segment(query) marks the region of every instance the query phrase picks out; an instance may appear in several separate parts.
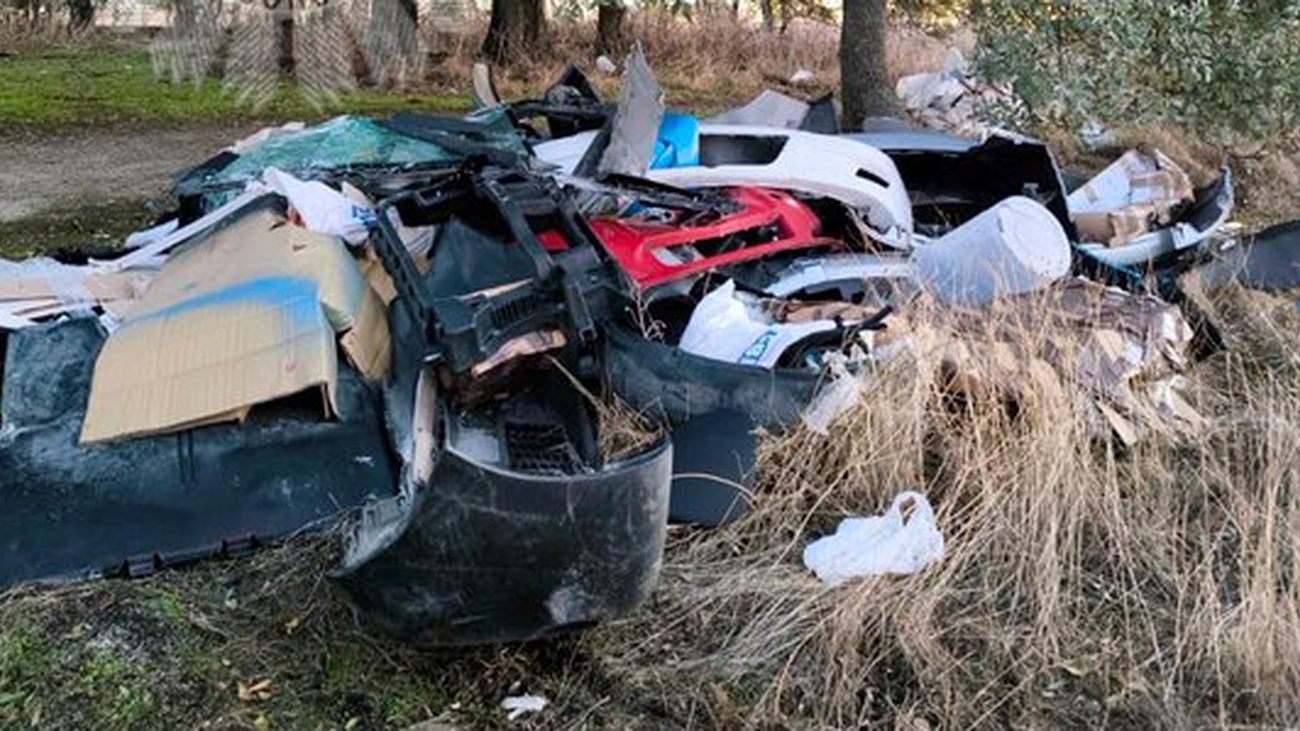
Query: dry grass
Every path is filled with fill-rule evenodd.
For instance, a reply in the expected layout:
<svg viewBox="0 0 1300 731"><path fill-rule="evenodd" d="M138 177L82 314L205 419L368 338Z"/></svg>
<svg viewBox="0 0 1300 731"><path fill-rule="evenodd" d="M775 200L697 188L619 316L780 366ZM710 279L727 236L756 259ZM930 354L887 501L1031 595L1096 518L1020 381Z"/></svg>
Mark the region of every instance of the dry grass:
<svg viewBox="0 0 1300 731"><path fill-rule="evenodd" d="M141 675L152 685L155 719L180 726L310 728L334 728L361 717L365 728L395 728L462 704L461 720L484 726L500 719L494 702L522 682L556 700L541 725L845 728L857 726L908 728L1159 728L1293 726L1300 720L1300 494L1300 317L1292 299L1234 289L1199 299L1227 335L1229 350L1196 365L1189 375L1195 403L1213 424L1197 438L1153 437L1129 450L1097 436L1095 417L1077 398L1027 387L1015 412L997 398L954 400L926 362L899 362L867 377L864 401L824 439L803 429L761 440L758 509L730 527L675 535L660 588L642 612L568 643L459 652L424 653L377 638L359 624L321 577L334 555L330 542L297 543L242 562L223 562L131 583L110 582L12 592L0 604L0 641L33 621L66 652L106 626L141 627ZM783 38L647 16L634 28L674 103L718 107L743 99L803 66L818 74L812 92L835 87L834 33L802 24ZM876 512L908 486L929 494L948 542L945 559L915 576L868 579L832 588L820 584L799 565L801 547L847 514ZM1262 222L1295 216L1293 157L1282 140L1277 150L1233 147L1251 215ZM1201 177L1218 166L1219 148L1189 143L1177 130L1123 132L1117 149L1088 154L1068 139L1053 140L1070 165L1097 170L1132 140L1155 141ZM581 24L557 39L552 52L500 79L507 97L532 93L570 58L591 69L594 30ZM94 728L76 709L82 657L30 681L48 723ZM895 74L937 67L944 45L897 33L890 52ZM463 90L478 33L452 38L438 77ZM241 700L237 685L272 677L271 699ZM1021 347L1046 358L1044 333L1027 331ZM919 313L941 332L953 324L941 313ZM1015 324L990 322L987 339ZM596 81L612 96L616 79Z"/></svg>
<svg viewBox="0 0 1300 731"><path fill-rule="evenodd" d="M725 13L698 17L692 21L655 12L633 12L627 26L627 39L641 43L650 63L665 90L668 103L701 111L715 111L749 99L769 86L810 98L838 89L838 27L817 21L796 19L784 33L764 33L757 24L736 19ZM593 22L555 23L545 43L534 55L506 69L496 69L498 90L507 98L535 95L572 61L590 76L600 92L611 99L617 95L618 77L603 76L596 69L596 30ZM939 68L950 44L969 52L975 42L972 33L964 30L941 40L909 25L891 29L888 51L891 72L895 77ZM486 17L471 18L462 33L428 38L440 61L432 71L434 83L445 89L464 89L486 27ZM814 73L813 81L791 85L790 76L802 68Z"/></svg>
<svg viewBox="0 0 1300 731"><path fill-rule="evenodd" d="M598 448L603 464L609 464L641 454L649 447L664 438L665 432L660 424L634 408L615 393L608 390L601 396L597 396L556 359L548 358L549 365L561 373L577 392L589 403L596 414Z"/></svg>
<svg viewBox="0 0 1300 731"><path fill-rule="evenodd" d="M1300 717L1300 593L1293 574L1300 551L1300 497L1292 487L1300 470L1300 395L1287 379L1262 379L1253 353L1296 366L1300 332L1240 318L1229 325L1262 329L1250 335L1258 351L1222 354L1198 366L1192 381L1214 418L1214 427L1195 440L1149 440L1130 451L1096 438L1092 418L1076 399L1026 398L1015 415L996 401L966 402L956 410L927 369L903 364L870 377L867 400L826 441L802 429L765 443L761 459L761 503L755 513L727 528L688 536L672 548L662 589L645 615L592 636L619 675L684 714L705 707L716 725L835 728L926 722L937 727L1097 727L1186 728L1205 725L1294 724ZM935 501L948 549L942 562L913 577L867 579L839 587L824 587L799 566L799 551L810 536L830 529L841 514L881 511L896 492L920 485ZM1217 315L1232 316L1230 291Z"/></svg>

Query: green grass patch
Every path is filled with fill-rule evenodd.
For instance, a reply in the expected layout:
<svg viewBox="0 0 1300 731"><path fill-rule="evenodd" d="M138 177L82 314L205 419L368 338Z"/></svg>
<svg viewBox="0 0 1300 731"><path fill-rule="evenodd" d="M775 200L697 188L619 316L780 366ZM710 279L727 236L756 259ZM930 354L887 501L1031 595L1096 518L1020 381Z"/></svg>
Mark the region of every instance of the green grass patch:
<svg viewBox="0 0 1300 731"><path fill-rule="evenodd" d="M187 622L189 612L185 597L179 593L163 587L157 587L146 603L156 616L170 624L180 626Z"/></svg>
<svg viewBox="0 0 1300 731"><path fill-rule="evenodd" d="M26 727L41 716L44 690L48 686L52 669L48 656L48 640L43 634L24 624L16 624L4 629L0 635L0 727L9 728Z"/></svg>
<svg viewBox="0 0 1300 731"><path fill-rule="evenodd" d="M114 124L238 118L314 119L345 112L376 114L411 108L444 111L469 110L469 96L432 91L398 92L372 88L343 93L325 103L306 97L292 81L282 84L273 98L259 107L240 100L238 92L213 78L175 83L156 74L147 48L94 45L83 49L63 49L24 53L0 58L0 127L46 127L53 125Z"/></svg>
<svg viewBox="0 0 1300 731"><path fill-rule="evenodd" d="M145 673L128 661L112 651L101 650L93 653L82 663L80 671L81 689L91 700L90 707L97 712L100 727L126 730L143 728L154 715L156 699L144 682Z"/></svg>

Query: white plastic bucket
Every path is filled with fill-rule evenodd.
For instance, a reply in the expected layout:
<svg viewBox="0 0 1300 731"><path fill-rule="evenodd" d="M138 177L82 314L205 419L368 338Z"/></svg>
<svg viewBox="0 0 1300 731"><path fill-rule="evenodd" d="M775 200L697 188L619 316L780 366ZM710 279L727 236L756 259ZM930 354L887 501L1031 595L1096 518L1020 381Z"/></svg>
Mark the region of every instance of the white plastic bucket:
<svg viewBox="0 0 1300 731"><path fill-rule="evenodd" d="M963 304L981 304L1000 294L1020 294L1040 289L1068 273L1071 261L1070 244L1061 224L1045 207L1033 200L1022 196L1013 196L1002 201L941 238L925 243L918 241L911 256L918 280L941 300Z"/></svg>

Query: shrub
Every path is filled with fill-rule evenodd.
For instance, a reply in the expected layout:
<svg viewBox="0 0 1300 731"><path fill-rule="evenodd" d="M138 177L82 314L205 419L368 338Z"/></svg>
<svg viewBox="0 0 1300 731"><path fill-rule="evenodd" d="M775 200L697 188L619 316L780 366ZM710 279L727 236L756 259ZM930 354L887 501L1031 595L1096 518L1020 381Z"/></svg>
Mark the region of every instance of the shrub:
<svg viewBox="0 0 1300 731"><path fill-rule="evenodd" d="M1300 41L1300 2L1291 0L986 0L977 4L973 12L981 43L977 59L983 72L992 79L1010 81L1040 120L1075 125L1090 121L1137 123L1163 121L1192 126L1210 133L1233 131L1262 136L1290 129L1300 106L1300 62L1292 51Z"/></svg>

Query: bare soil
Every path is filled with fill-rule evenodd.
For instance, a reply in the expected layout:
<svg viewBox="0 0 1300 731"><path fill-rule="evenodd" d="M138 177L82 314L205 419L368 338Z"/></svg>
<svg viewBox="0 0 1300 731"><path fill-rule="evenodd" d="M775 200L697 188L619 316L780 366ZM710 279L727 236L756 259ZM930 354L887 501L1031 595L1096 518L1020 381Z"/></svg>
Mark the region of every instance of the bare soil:
<svg viewBox="0 0 1300 731"><path fill-rule="evenodd" d="M59 237L76 241L78 234L101 233L101 228L121 229L152 217L168 207L168 190L173 174L212 155L258 125L243 119L157 128L130 126L70 128L0 132L0 247L16 251L24 247L40 248ZM125 231L111 230L114 236Z"/></svg>

